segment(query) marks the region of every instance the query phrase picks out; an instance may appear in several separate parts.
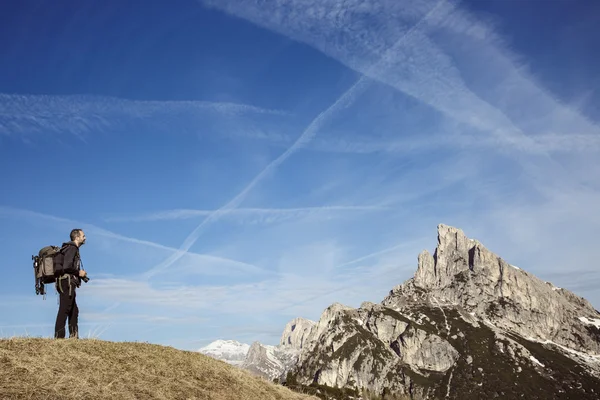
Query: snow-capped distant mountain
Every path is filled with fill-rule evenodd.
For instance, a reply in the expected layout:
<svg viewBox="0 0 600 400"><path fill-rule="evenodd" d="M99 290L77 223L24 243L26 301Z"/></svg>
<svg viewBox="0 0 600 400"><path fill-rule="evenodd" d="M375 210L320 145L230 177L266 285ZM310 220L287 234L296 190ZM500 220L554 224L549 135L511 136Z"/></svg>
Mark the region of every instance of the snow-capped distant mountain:
<svg viewBox="0 0 600 400"><path fill-rule="evenodd" d="M217 340L198 350L201 353L226 362L233 365L240 365L243 363L250 348L250 345L233 340Z"/></svg>

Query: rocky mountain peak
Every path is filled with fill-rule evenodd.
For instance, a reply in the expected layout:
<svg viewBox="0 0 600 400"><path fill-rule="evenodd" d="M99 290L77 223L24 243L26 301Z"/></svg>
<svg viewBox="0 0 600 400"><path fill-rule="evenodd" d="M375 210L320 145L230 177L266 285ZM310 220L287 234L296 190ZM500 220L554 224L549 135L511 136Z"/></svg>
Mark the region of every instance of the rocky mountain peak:
<svg viewBox="0 0 600 400"><path fill-rule="evenodd" d="M418 267L414 277L414 285L424 289L441 288L450 285L453 281L455 276L459 273L473 268L473 259L472 259L474 248L480 243L466 237L462 230L442 224L438 225L438 244L432 256L427 250L423 250L418 257Z"/></svg>
<svg viewBox="0 0 600 400"><path fill-rule="evenodd" d="M600 354L600 343L597 332L580 317L590 320L600 319L600 313L586 300L565 289L558 288L509 263L483 246L479 241L468 238L460 229L441 224L438 227L438 244L432 256L426 249L419 254L417 271L412 279L394 288L381 304L402 309L410 303L419 303L436 305L445 304L459 307L498 326L541 341L551 341L574 350Z"/></svg>
<svg viewBox="0 0 600 400"><path fill-rule="evenodd" d="M300 317L298 317L287 323L282 334L280 342L280 346L287 347L298 350L302 349L312 329L316 323L313 321Z"/></svg>
<svg viewBox="0 0 600 400"><path fill-rule="evenodd" d="M417 270L413 278L393 288L380 304L365 302L357 309L335 303L325 309L305 342L294 370L301 382L339 388L367 390L379 396L392 393L414 399L440 398L457 399L475 399L491 397L514 399L525 397L539 399L570 397L596 399L600 390L600 314L584 299L565 289L560 289L509 263L457 228L439 224L437 246L432 254L426 249L419 254Z"/></svg>
<svg viewBox="0 0 600 400"><path fill-rule="evenodd" d="M393 288L380 303L364 302L356 309L336 302L325 309L317 322L296 318L286 325L278 346L266 346L256 342L249 350L243 367L270 379L291 380L291 384L303 390L331 390L325 398L410 398L415 400L436 399L475 399L488 398L519 399L524 398L540 400L570 398L598 400L600 392L600 313L585 299L542 280L530 273L512 265L457 228L439 224L437 245L432 254L426 250L419 253L417 270L412 278Z"/></svg>
<svg viewBox="0 0 600 400"><path fill-rule="evenodd" d="M255 340L252 344L241 367L255 374L266 378L270 380L277 379L282 379L287 371L295 364L300 350L290 347L265 345Z"/></svg>

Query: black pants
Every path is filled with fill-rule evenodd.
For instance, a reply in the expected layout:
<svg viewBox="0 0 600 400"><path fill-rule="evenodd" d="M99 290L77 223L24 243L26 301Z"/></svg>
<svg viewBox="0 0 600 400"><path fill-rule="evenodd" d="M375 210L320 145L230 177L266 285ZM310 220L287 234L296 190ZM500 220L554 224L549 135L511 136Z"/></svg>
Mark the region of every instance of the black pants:
<svg viewBox="0 0 600 400"><path fill-rule="evenodd" d="M69 337L74 338L78 338L78 318L79 310L76 301L76 285L73 276L71 279L71 285L69 285L69 279L61 279L57 285L59 296L59 307L56 319L55 328L55 338L65 338L66 333L65 329L65 325L68 319Z"/></svg>

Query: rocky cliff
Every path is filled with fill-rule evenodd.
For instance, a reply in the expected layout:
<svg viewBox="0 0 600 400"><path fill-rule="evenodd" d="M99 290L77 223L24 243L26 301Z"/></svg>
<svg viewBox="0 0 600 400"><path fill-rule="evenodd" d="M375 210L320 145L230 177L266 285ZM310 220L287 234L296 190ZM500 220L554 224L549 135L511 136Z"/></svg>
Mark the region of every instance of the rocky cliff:
<svg viewBox="0 0 600 400"><path fill-rule="evenodd" d="M306 341L315 324L315 322L299 317L287 323L281 336L279 345L275 346L265 345L255 341L251 346L241 367L255 374L266 378L272 380L284 381L286 374L296 365L300 353L303 348Z"/></svg>
<svg viewBox="0 0 600 400"><path fill-rule="evenodd" d="M254 342L251 346L249 351L241 367L255 374L271 380L275 379L280 380L284 374L295 365L297 358L297 352L282 348L279 346L264 345L258 342Z"/></svg>
<svg viewBox="0 0 600 400"><path fill-rule="evenodd" d="M381 302L385 306L398 309L409 308L416 303L440 304L461 308L479 318L485 319L500 328L509 330L522 336L536 340L550 341L577 351L600 353L600 342L597 328L590 322L600 318L599 314L588 301L570 292L543 281L521 269L511 265L487 249L478 241L467 238L461 230L440 224L438 228L438 245L433 255L424 250L418 257L418 269L413 279L393 289L388 297Z"/></svg>
<svg viewBox="0 0 600 400"><path fill-rule="evenodd" d="M357 394L365 391L385 397L404 396L413 399L479 399L489 397L507 399L557 399L561 398L600 399L600 313L584 299L564 289L560 289L508 263L475 240L470 239L459 229L444 225L438 225L438 243L433 255L424 250L418 257L418 268L413 278L392 289L380 304L364 303L357 309L334 304L327 308L302 341L302 348L292 372L296 381L305 386L322 386L355 389Z"/></svg>
<svg viewBox="0 0 600 400"><path fill-rule="evenodd" d="M305 343L315 324L315 322L304 318L298 317L287 324L282 334L280 342L280 346L299 350L303 348Z"/></svg>

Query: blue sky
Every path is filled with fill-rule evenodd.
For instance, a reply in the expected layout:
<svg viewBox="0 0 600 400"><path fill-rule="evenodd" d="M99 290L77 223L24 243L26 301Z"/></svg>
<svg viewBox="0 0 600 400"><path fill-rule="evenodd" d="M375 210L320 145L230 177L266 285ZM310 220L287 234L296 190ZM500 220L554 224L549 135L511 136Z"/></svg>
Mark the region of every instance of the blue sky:
<svg viewBox="0 0 600 400"><path fill-rule="evenodd" d="M592 1L329 1L204 1L82 2L19 1L0 5L0 231L5 250L0 270L8 278L0 295L0 335L52 336L58 300L53 288L45 300L35 294L30 256L44 246L65 242L72 227L83 227L88 239L80 253L92 280L78 291L81 334L109 340L146 341L194 350L218 338L276 344L286 322L297 316L315 319L334 301L357 307L364 301L380 302L390 289L414 275L419 251L435 249L437 223L457 226L509 262L586 298L600 309L600 268L596 253L600 216L600 94L599 3Z"/></svg>

